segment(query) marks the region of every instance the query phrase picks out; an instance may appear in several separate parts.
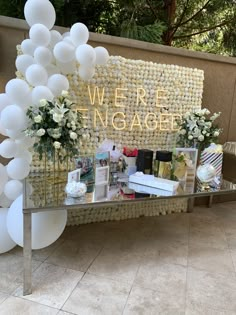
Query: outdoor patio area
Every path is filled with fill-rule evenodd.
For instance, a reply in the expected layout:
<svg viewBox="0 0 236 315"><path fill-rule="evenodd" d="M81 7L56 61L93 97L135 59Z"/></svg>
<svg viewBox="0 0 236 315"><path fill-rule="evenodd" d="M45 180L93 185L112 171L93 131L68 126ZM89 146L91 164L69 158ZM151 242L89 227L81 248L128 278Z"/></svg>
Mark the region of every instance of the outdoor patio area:
<svg viewBox="0 0 236 315"><path fill-rule="evenodd" d="M23 263L22 250L19 246L5 254L1 255L0 266L0 315L43 314L116 315L158 315L178 315L182 314L191 315L203 314L226 315L236 315L236 202L214 204L211 209L196 206L193 213L184 213L122 221L90 224L77 227L67 227L62 236L52 245L42 250L34 251L33 258L33 294L22 297L22 277Z"/></svg>

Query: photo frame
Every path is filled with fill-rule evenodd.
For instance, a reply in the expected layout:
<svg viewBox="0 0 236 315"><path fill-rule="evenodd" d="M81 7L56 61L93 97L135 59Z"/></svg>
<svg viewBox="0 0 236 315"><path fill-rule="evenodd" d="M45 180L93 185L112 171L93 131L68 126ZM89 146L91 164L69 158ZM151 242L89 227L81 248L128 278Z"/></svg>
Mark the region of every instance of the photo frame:
<svg viewBox="0 0 236 315"><path fill-rule="evenodd" d="M95 171L95 185L101 185L108 184L109 182L109 166L105 166L101 167L97 167Z"/></svg>
<svg viewBox="0 0 236 315"><path fill-rule="evenodd" d="M68 173L68 178L67 182L69 183L74 182L72 181L78 182L80 181L80 177L81 169L77 169Z"/></svg>
<svg viewBox="0 0 236 315"><path fill-rule="evenodd" d="M94 164L94 156L77 156L79 157L75 157L74 161L75 163L75 167L76 169L80 169L80 181L86 182L87 184L90 183L94 183L95 179Z"/></svg>
<svg viewBox="0 0 236 315"><path fill-rule="evenodd" d="M106 166L109 166L110 162L110 152L108 151L104 151L106 152L102 152L96 153L95 158L95 167L98 168Z"/></svg>
<svg viewBox="0 0 236 315"><path fill-rule="evenodd" d="M176 154L180 154L182 152L189 157L189 158L192 162L192 166L187 168L186 174L185 181L182 186L183 186L184 191L188 193L193 193L194 191L195 184L196 172L198 157L198 149L194 148L176 148Z"/></svg>
<svg viewBox="0 0 236 315"><path fill-rule="evenodd" d="M94 197L93 200L96 201L102 201L107 199L108 197L109 189L109 185L107 184L103 184L105 185L97 185L97 186L95 185L94 193Z"/></svg>

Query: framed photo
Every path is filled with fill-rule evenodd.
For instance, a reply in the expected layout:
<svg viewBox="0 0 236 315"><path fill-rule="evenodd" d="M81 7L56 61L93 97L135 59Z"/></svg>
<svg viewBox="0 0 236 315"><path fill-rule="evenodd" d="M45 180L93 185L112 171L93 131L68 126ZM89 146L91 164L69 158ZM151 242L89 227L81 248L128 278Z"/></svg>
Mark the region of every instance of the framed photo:
<svg viewBox="0 0 236 315"><path fill-rule="evenodd" d="M110 160L110 153L109 151L105 151L107 152L96 153L95 158L95 167L97 168L107 166L109 166Z"/></svg>
<svg viewBox="0 0 236 315"><path fill-rule="evenodd" d="M109 166L102 166L104 167L100 167L96 168L95 175L95 185L101 185L108 184L109 180Z"/></svg>
<svg viewBox="0 0 236 315"><path fill-rule="evenodd" d="M81 169L77 169L68 173L68 183L74 182L72 181L79 182L80 180L80 175Z"/></svg>
<svg viewBox="0 0 236 315"><path fill-rule="evenodd" d="M196 171L198 156L198 149L194 148L176 148L176 154L184 153L188 159L189 159L192 161L192 165L188 167L187 168L185 180L182 186L185 191L189 193L193 193L194 191L195 183Z"/></svg>
<svg viewBox="0 0 236 315"><path fill-rule="evenodd" d="M95 184L94 197L94 201L99 201L106 200L108 198L109 188L108 184L103 184L105 185L98 185L96 186Z"/></svg>
<svg viewBox="0 0 236 315"><path fill-rule="evenodd" d="M95 178L94 169L94 157L92 156L79 156L75 158L75 167L76 169L80 169L80 181L82 181L88 183L94 183Z"/></svg>

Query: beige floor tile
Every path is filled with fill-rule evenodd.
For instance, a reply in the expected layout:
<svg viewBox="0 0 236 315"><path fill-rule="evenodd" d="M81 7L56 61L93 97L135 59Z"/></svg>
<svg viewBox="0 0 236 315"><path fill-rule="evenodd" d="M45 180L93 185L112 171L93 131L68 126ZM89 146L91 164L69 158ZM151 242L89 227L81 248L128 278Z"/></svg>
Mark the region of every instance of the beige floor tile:
<svg viewBox="0 0 236 315"><path fill-rule="evenodd" d="M199 305L199 303L195 304L193 303L189 303L189 301L187 301L186 306L186 311L185 315L235 315L235 313L234 311L230 311L217 309L211 309L203 305Z"/></svg>
<svg viewBox="0 0 236 315"><path fill-rule="evenodd" d="M1 254L0 261L0 291L10 294L14 292L14 291L23 281L23 257L21 257L16 255L5 253L7 254ZM32 263L32 269L35 270L41 263L41 262L33 260Z"/></svg>
<svg viewBox="0 0 236 315"><path fill-rule="evenodd" d="M118 281L115 281L101 277L93 276L95 275L86 274L80 282L67 301L63 307L63 310L71 312L76 314L91 315L121 315L123 310L130 290L129 286L125 285Z"/></svg>
<svg viewBox="0 0 236 315"><path fill-rule="evenodd" d="M0 306L0 314L3 315L31 315L55 315L58 313L58 309L56 309L43 305L33 302L29 301L16 297L11 296L3 302Z"/></svg>
<svg viewBox="0 0 236 315"><path fill-rule="evenodd" d="M101 250L101 245L95 244L91 241L85 241L77 240L79 241L71 240L67 240L55 250L52 255L47 258L46 262L54 264L63 267L71 269L78 270L83 272L87 270L87 269L91 263L96 257Z"/></svg>
<svg viewBox="0 0 236 315"><path fill-rule="evenodd" d="M203 305L207 308L212 309L219 309L236 312L236 277L235 273L228 275L224 275L215 273L211 273L206 271L200 270L193 268L189 268L187 278L187 301L191 304L195 304Z"/></svg>
<svg viewBox="0 0 236 315"><path fill-rule="evenodd" d="M180 240L158 239L154 240L152 239L148 241L148 245L146 245L147 248L145 252L145 260L151 262L156 262L160 264L179 264L185 266L187 266L188 251L188 245L186 241Z"/></svg>
<svg viewBox="0 0 236 315"><path fill-rule="evenodd" d="M184 307L184 303L180 303L180 301L174 296L168 294L164 294L159 291L154 291L149 289L145 289L137 286L134 286L132 289L127 302L123 315L181 315L185 315Z"/></svg>
<svg viewBox="0 0 236 315"><path fill-rule="evenodd" d="M132 253L132 252L119 250L115 249L113 250L110 248L104 248L98 257L97 257L88 270L89 273L97 275L102 276L116 280L120 280L125 282L129 284L132 284L134 280L140 263L141 257Z"/></svg>
<svg viewBox="0 0 236 315"><path fill-rule="evenodd" d="M6 298L10 295L8 295L4 293L0 292L0 305Z"/></svg>
<svg viewBox="0 0 236 315"><path fill-rule="evenodd" d="M16 296L20 296L24 298L28 300L34 301L45 305L60 309L67 299L83 275L83 273L81 272L68 269L45 263L43 263L33 274L32 284L33 282L32 290L32 294L23 297L22 294L22 288L17 289L14 294Z"/></svg>
<svg viewBox="0 0 236 315"><path fill-rule="evenodd" d="M61 245L64 241L64 239L60 238L58 240L49 246L42 249L37 250L33 250L32 253L32 258L36 260L42 261L43 262L48 256L54 252L57 247ZM16 246L10 253L21 256L23 256L23 248L19 246Z"/></svg>
<svg viewBox="0 0 236 315"><path fill-rule="evenodd" d="M140 267L134 283L139 286L157 291L170 296L174 296L182 303L184 302L185 296L186 276L187 268L183 266L179 265L171 264L161 264L157 262L149 262L147 261Z"/></svg>
<svg viewBox="0 0 236 315"><path fill-rule="evenodd" d="M201 245L197 244L190 244L189 249L189 256L188 258L189 266L194 267L198 269L202 269L211 272L225 274L234 272L234 268L231 255L229 249L222 249L210 247L206 245L202 244Z"/></svg>

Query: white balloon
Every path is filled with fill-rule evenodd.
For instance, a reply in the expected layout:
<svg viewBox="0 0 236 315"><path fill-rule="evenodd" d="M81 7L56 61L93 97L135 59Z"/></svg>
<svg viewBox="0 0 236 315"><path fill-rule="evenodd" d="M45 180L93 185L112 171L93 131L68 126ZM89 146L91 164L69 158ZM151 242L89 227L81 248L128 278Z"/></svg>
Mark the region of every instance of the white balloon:
<svg viewBox="0 0 236 315"><path fill-rule="evenodd" d="M62 41L62 36L59 32L55 30L51 30L50 32L51 36L50 43L50 47L54 48L53 47L59 42Z"/></svg>
<svg viewBox="0 0 236 315"><path fill-rule="evenodd" d="M0 196L0 206L4 208L7 208L11 205L12 201L7 198L3 192Z"/></svg>
<svg viewBox="0 0 236 315"><path fill-rule="evenodd" d="M14 159L10 161L6 167L7 169L7 173L10 178L15 179L21 180L28 176L28 175L30 171L30 167L29 163L26 159L22 158L14 158Z"/></svg>
<svg viewBox="0 0 236 315"><path fill-rule="evenodd" d="M34 24L39 23L44 25L49 29L51 29L54 25L56 19L56 15L55 10L51 2L46 0L28 0L25 5L24 10L25 20L26 18L27 23L31 26Z"/></svg>
<svg viewBox="0 0 236 315"><path fill-rule="evenodd" d="M66 63L64 63L57 61L57 66L61 73L65 75L68 74L74 73L76 70L76 62L74 59L73 61Z"/></svg>
<svg viewBox="0 0 236 315"><path fill-rule="evenodd" d="M16 246L15 242L12 240L7 230L7 216L9 209L7 208L0 208L0 254L3 253L10 251L10 250Z"/></svg>
<svg viewBox="0 0 236 315"><path fill-rule="evenodd" d="M25 106L25 104L29 102L30 93L30 89L28 85L25 80L19 79L13 79L7 82L5 89L6 93L12 101L12 103L14 103L21 106Z"/></svg>
<svg viewBox="0 0 236 315"><path fill-rule="evenodd" d="M16 139L20 139L25 137L24 131L23 133L22 130L14 130L6 129L6 136L7 136L15 140Z"/></svg>
<svg viewBox="0 0 236 315"><path fill-rule="evenodd" d="M91 79L94 75L95 73L95 69L94 67L90 67L82 65L79 68L79 74L80 78L86 81Z"/></svg>
<svg viewBox="0 0 236 315"><path fill-rule="evenodd" d="M12 104L10 99L8 95L4 93L1 93L0 96L0 114L2 110L7 106Z"/></svg>
<svg viewBox="0 0 236 315"><path fill-rule="evenodd" d="M35 142L35 138L33 137L28 136L24 136L24 137L20 139L16 139L15 141L18 146L24 149L26 149L32 147Z"/></svg>
<svg viewBox="0 0 236 315"><path fill-rule="evenodd" d="M31 55L27 55L26 54L22 55L19 55L16 59L15 65L16 65L17 70L21 72L21 73L25 75L25 72L27 68L31 65L35 63L34 59Z"/></svg>
<svg viewBox="0 0 236 315"><path fill-rule="evenodd" d="M77 61L82 65L85 65L90 66L94 64L96 59L96 55L95 51L93 47L87 44L79 45L75 52Z"/></svg>
<svg viewBox="0 0 236 315"><path fill-rule="evenodd" d="M20 150L16 153L15 157L19 158L23 158L23 159L27 160L27 161L30 165L32 161L32 153L30 151L26 150Z"/></svg>
<svg viewBox="0 0 236 315"><path fill-rule="evenodd" d="M47 27L42 24L35 24L30 28L29 35L29 36L33 43L38 46L48 46L48 45L50 42L51 36L50 32Z"/></svg>
<svg viewBox="0 0 236 315"><path fill-rule="evenodd" d="M75 49L71 44L62 41L56 44L53 50L53 53L56 59L61 62L68 62L72 61L75 57Z"/></svg>
<svg viewBox="0 0 236 315"><path fill-rule="evenodd" d="M62 39L63 39L68 36L70 36L70 32L68 30L66 33L65 31L62 35Z"/></svg>
<svg viewBox="0 0 236 315"><path fill-rule="evenodd" d="M67 36L63 38L63 42L65 42L69 44L73 47L75 48L75 47L72 41L70 36Z"/></svg>
<svg viewBox="0 0 236 315"><path fill-rule="evenodd" d="M48 246L57 240L62 233L66 225L67 217L67 210L57 210L55 211L51 211L35 213L32 214L32 249L40 249ZM23 203L23 199L22 194L13 202L9 210L7 218L7 226L8 232L13 240L19 245L23 247L23 215L22 211Z"/></svg>
<svg viewBox="0 0 236 315"><path fill-rule="evenodd" d="M0 134L5 135L3 136L7 136L7 131L3 126L1 122L1 119L0 122Z"/></svg>
<svg viewBox="0 0 236 315"><path fill-rule="evenodd" d="M59 74L55 74L50 77L49 76L47 87L51 90L54 95L55 96L59 96L63 90L67 91L69 88L69 82L67 78L63 75Z"/></svg>
<svg viewBox="0 0 236 315"><path fill-rule="evenodd" d="M4 193L9 200L14 200L20 196L22 194L23 190L23 185L21 181L17 180L9 180L5 185L4 189Z"/></svg>
<svg viewBox="0 0 236 315"><path fill-rule="evenodd" d="M24 54L33 56L35 50L37 46L35 45L31 39L26 39L22 41L21 45L21 49Z"/></svg>
<svg viewBox="0 0 236 315"><path fill-rule="evenodd" d="M24 112L19 106L15 105L10 105L8 106L2 110L0 120L4 128L14 130L22 130L26 128L26 116Z"/></svg>
<svg viewBox="0 0 236 315"><path fill-rule="evenodd" d="M8 176L6 167L0 163L0 196L2 193L5 185L8 180Z"/></svg>
<svg viewBox="0 0 236 315"><path fill-rule="evenodd" d="M17 151L17 145L15 141L11 139L4 139L0 144L0 155L1 155L5 158L13 158L15 155Z"/></svg>
<svg viewBox="0 0 236 315"><path fill-rule="evenodd" d="M51 51L48 48L41 46L37 48L36 49L34 52L34 58L37 63L45 67L46 66L51 63L52 59L52 55Z"/></svg>
<svg viewBox="0 0 236 315"><path fill-rule="evenodd" d="M46 99L47 100L52 101L54 97L52 93L48 87L44 86L36 86L32 91L32 100L33 104L38 105L40 100L42 99Z"/></svg>
<svg viewBox="0 0 236 315"><path fill-rule="evenodd" d="M59 74L60 72L60 71L57 67L56 65L52 64L49 65L45 67L47 68L45 68L48 74L48 78L49 77L54 74Z"/></svg>
<svg viewBox="0 0 236 315"><path fill-rule="evenodd" d="M107 62L109 58L109 54L106 48L99 46L94 48L96 55L96 64L103 65L105 65Z"/></svg>
<svg viewBox="0 0 236 315"><path fill-rule="evenodd" d="M40 66L42 65L35 64L33 65L32 65L27 68L25 76L26 76L26 80L33 86L46 85L48 77L47 72L44 67Z"/></svg>
<svg viewBox="0 0 236 315"><path fill-rule="evenodd" d="M86 44L88 40L89 36L89 32L87 26L82 23L76 23L71 27L70 31L70 34L72 41L73 42L75 46L80 46L78 45Z"/></svg>

